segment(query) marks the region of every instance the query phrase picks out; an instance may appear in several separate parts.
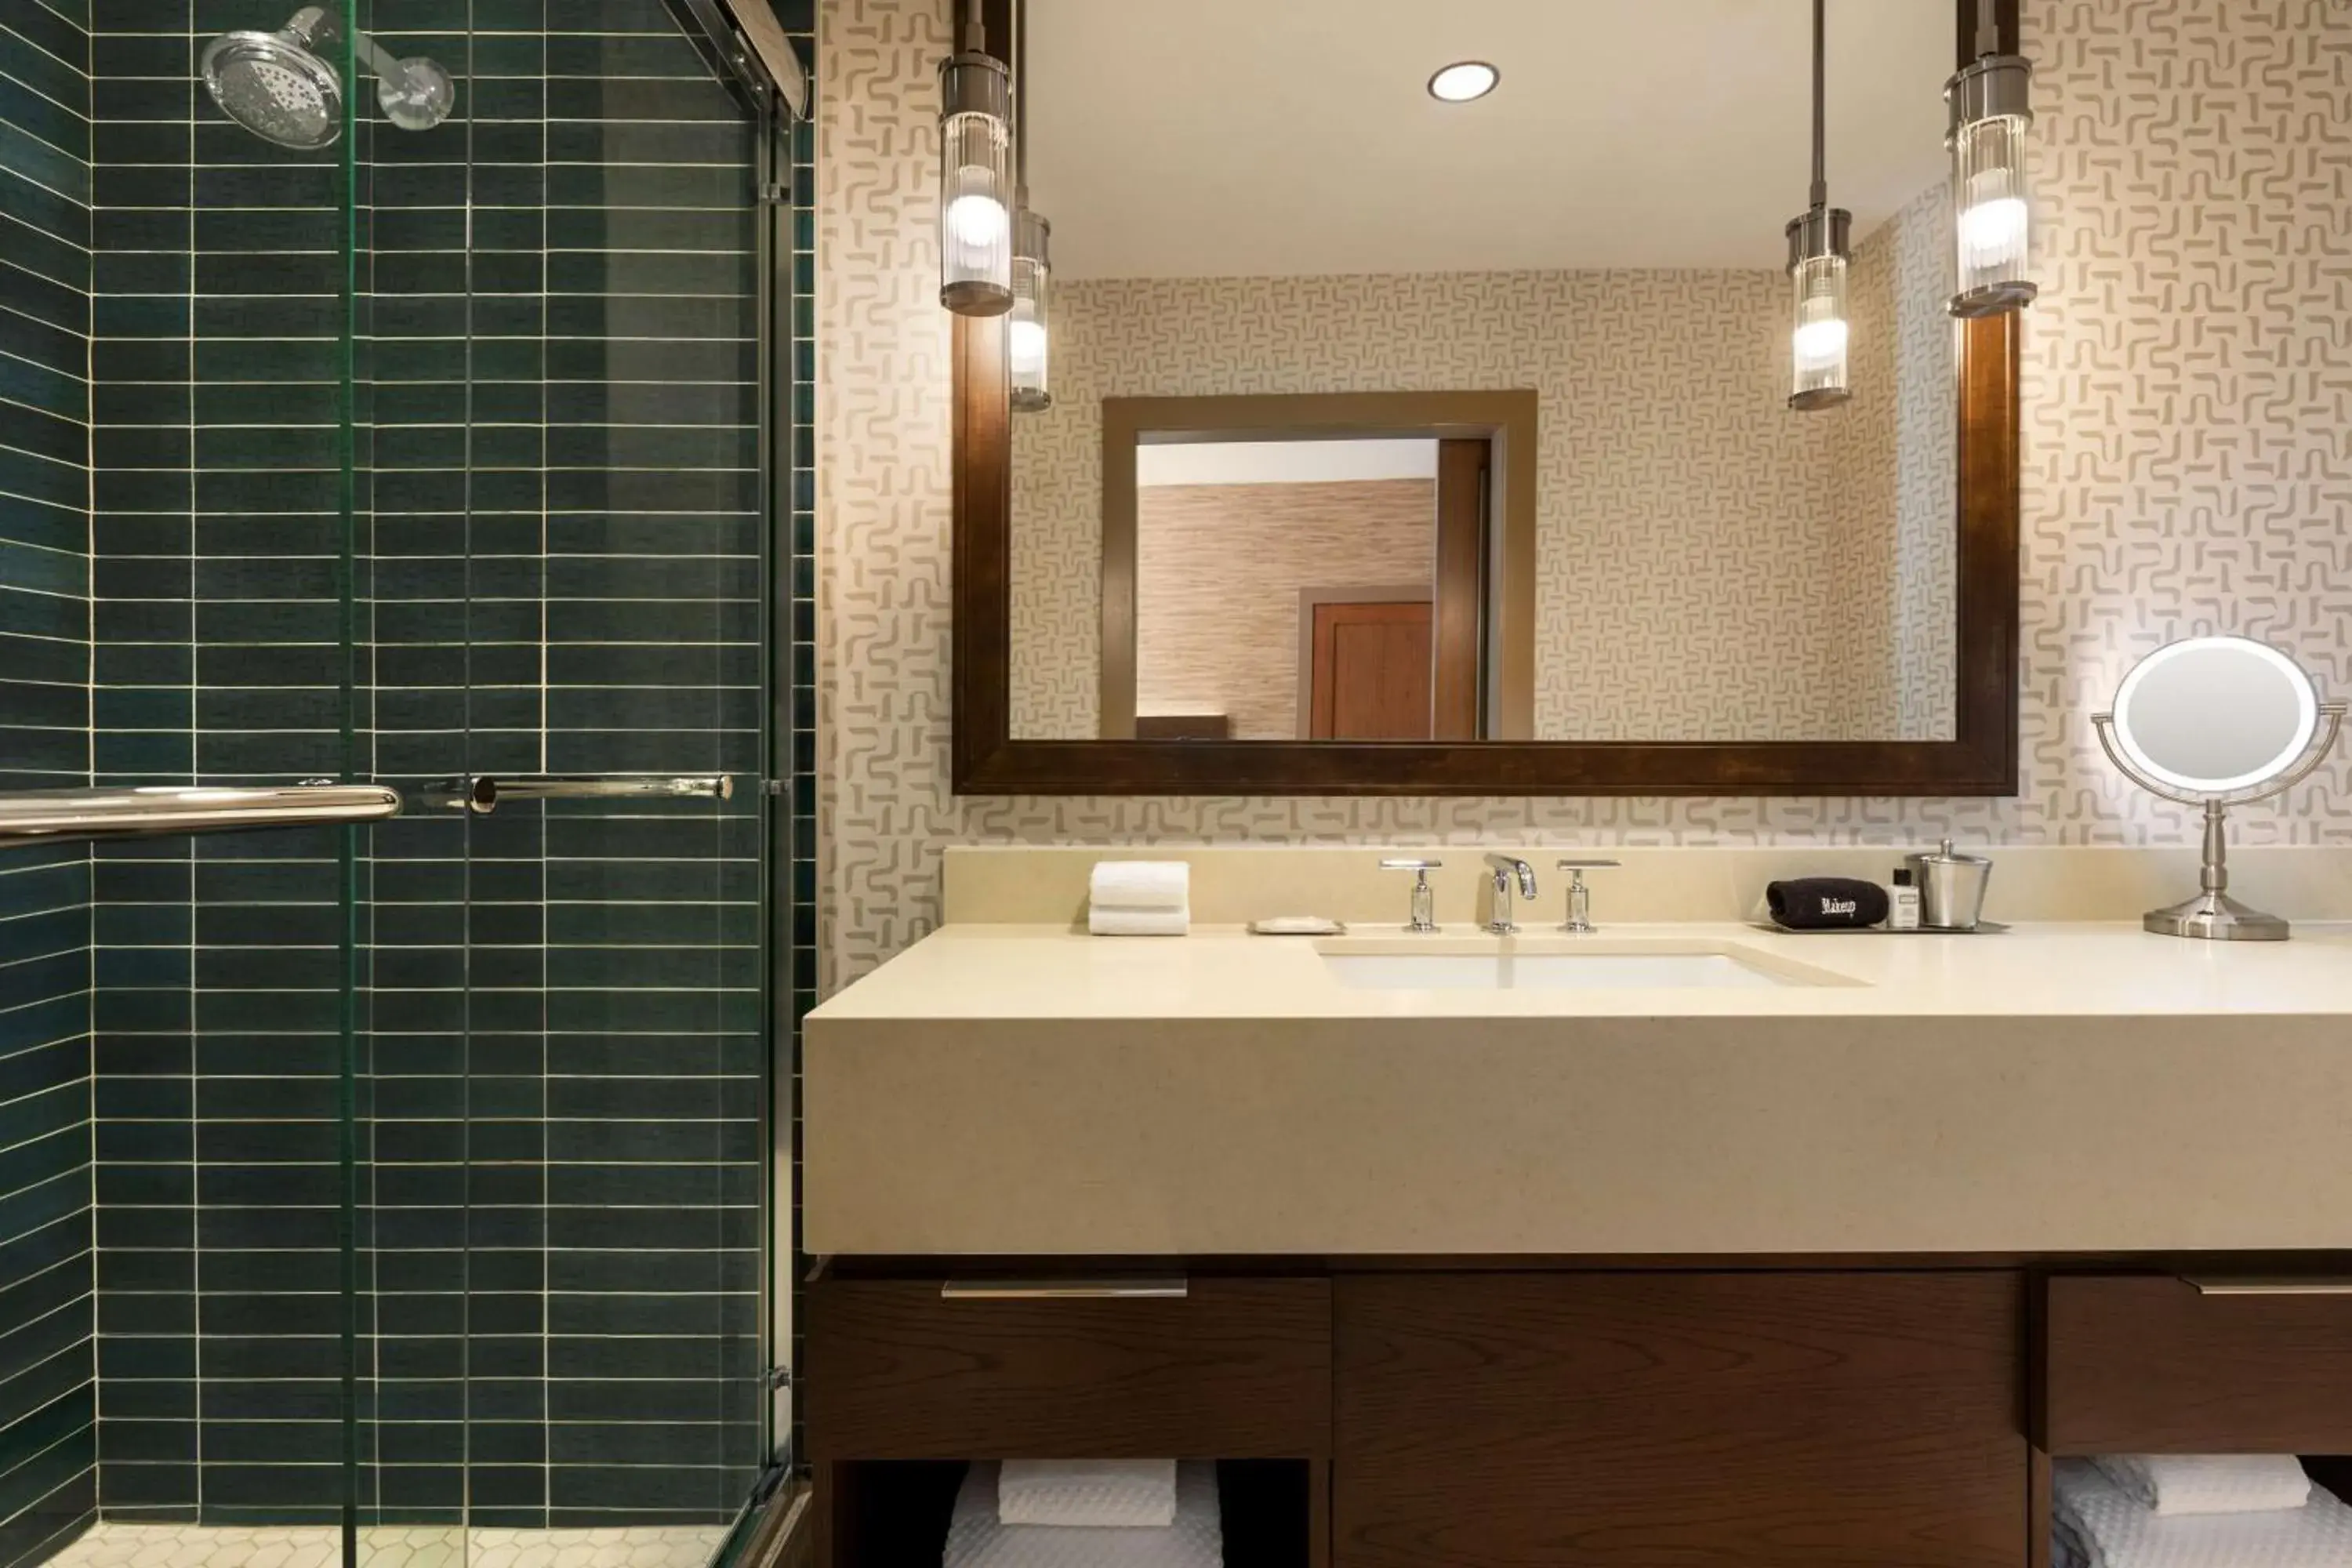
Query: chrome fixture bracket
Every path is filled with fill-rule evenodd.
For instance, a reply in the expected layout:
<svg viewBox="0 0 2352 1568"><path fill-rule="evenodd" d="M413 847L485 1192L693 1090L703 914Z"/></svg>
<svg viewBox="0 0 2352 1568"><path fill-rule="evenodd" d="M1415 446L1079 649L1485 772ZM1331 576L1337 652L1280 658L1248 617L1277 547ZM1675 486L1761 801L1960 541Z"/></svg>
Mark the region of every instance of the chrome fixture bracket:
<svg viewBox="0 0 2352 1568"><path fill-rule="evenodd" d="M2273 798L2309 777L2328 757L2339 739L2348 705L2340 700L2319 705L2322 727L2299 763L2276 779L2242 791L2210 794L2187 790L2153 778L2132 763L2115 738L2113 712L2095 713L2092 723L2109 761L2132 783L2164 800L2202 808L2203 827L2200 892L2189 900L2146 913L2142 926L2151 933L2190 939L2225 941L2284 941L2292 934L2286 920L2253 909L2228 895L2227 816L2229 808Z"/></svg>
<svg viewBox="0 0 2352 1568"><path fill-rule="evenodd" d="M668 10L715 74L730 86L755 111L777 105L793 119L805 121L810 117L810 85L806 68L765 0L665 0Z"/></svg>

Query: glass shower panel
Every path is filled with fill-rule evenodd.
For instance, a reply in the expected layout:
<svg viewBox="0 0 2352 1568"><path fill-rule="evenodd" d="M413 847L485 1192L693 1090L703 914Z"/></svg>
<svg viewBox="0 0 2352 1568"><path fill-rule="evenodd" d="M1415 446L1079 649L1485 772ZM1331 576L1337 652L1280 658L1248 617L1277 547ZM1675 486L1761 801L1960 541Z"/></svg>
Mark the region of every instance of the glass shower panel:
<svg viewBox="0 0 2352 1568"><path fill-rule="evenodd" d="M762 1464L761 1360L763 1033L761 973L762 496L753 129L658 0L605 0L592 18L547 35L545 286L541 679L535 696L540 766L556 776L654 775L730 781L724 799L551 800L538 812L545 919L539 982L544 1027L547 1509L556 1528L657 1530L663 1563L697 1565L716 1547Z"/></svg>
<svg viewBox="0 0 2352 1568"><path fill-rule="evenodd" d="M363 1101L362 1555L460 1550L487 1563L545 1548L631 1543L631 1563L697 1568L718 1544L762 1462L760 1314L764 1036L761 1021L761 505L751 128L658 0L487 5L374 0L369 27L393 54L432 53L459 79L458 113L432 134L362 127L364 695L375 766L426 802L372 842ZM649 775L729 783L668 797L599 798L593 791Z"/></svg>
<svg viewBox="0 0 2352 1568"><path fill-rule="evenodd" d="M337 153L274 146L223 118L196 85L201 47L223 21L221 6L162 4L94 11L90 50L98 93L93 341L93 784L278 784L364 775L351 745L342 392L346 182ZM190 1562L210 1559L218 1526L266 1526L331 1549L342 1512L344 1105L355 829L315 828L93 845L95 963L92 1030L100 1530L148 1523L194 1531Z"/></svg>
<svg viewBox="0 0 2352 1568"><path fill-rule="evenodd" d="M357 1139L353 1550L362 1560L462 1561L467 1466L477 1456L468 1429L468 1335L506 1303L477 1297L468 1124L469 900L466 822L433 788L467 771L467 468L473 411L468 396L468 165L481 98L467 6L380 0L359 10L357 24L394 58L429 57L453 76L457 104L449 120L429 131L401 130L373 111L353 115L356 484L355 547L362 586L357 625L363 738L373 776L396 782L409 799L406 815L371 836L360 911L363 953Z"/></svg>

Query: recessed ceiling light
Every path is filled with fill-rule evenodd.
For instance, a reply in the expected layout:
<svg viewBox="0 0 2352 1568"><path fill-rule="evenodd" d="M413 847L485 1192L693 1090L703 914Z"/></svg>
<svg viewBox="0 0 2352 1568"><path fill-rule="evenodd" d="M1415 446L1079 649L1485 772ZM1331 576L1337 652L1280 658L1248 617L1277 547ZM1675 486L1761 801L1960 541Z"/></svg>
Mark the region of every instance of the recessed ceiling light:
<svg viewBox="0 0 2352 1568"><path fill-rule="evenodd" d="M1440 68L1428 81L1427 89L1433 97L1446 102L1467 102L1483 97L1494 90L1499 80L1499 71L1493 66L1482 61L1462 61Z"/></svg>

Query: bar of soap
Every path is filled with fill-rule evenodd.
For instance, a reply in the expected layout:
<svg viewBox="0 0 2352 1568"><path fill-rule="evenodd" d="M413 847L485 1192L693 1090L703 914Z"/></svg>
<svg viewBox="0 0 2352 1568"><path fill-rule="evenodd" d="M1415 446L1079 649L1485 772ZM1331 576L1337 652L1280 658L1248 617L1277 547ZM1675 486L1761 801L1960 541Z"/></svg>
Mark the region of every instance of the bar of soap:
<svg viewBox="0 0 2352 1568"><path fill-rule="evenodd" d="M1334 936L1345 933L1345 923L1325 917L1307 915L1287 915L1253 921L1249 929L1255 934L1276 936Z"/></svg>

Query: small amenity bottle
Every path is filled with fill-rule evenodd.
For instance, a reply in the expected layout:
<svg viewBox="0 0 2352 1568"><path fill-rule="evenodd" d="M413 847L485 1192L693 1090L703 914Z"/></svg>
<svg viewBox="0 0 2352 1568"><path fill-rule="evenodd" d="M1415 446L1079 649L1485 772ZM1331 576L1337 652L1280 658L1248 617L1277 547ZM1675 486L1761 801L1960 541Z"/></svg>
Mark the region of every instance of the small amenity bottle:
<svg viewBox="0 0 2352 1568"><path fill-rule="evenodd" d="M1906 867L1894 869L1886 929L1900 931L1918 931L1921 925L1921 900L1912 870Z"/></svg>

